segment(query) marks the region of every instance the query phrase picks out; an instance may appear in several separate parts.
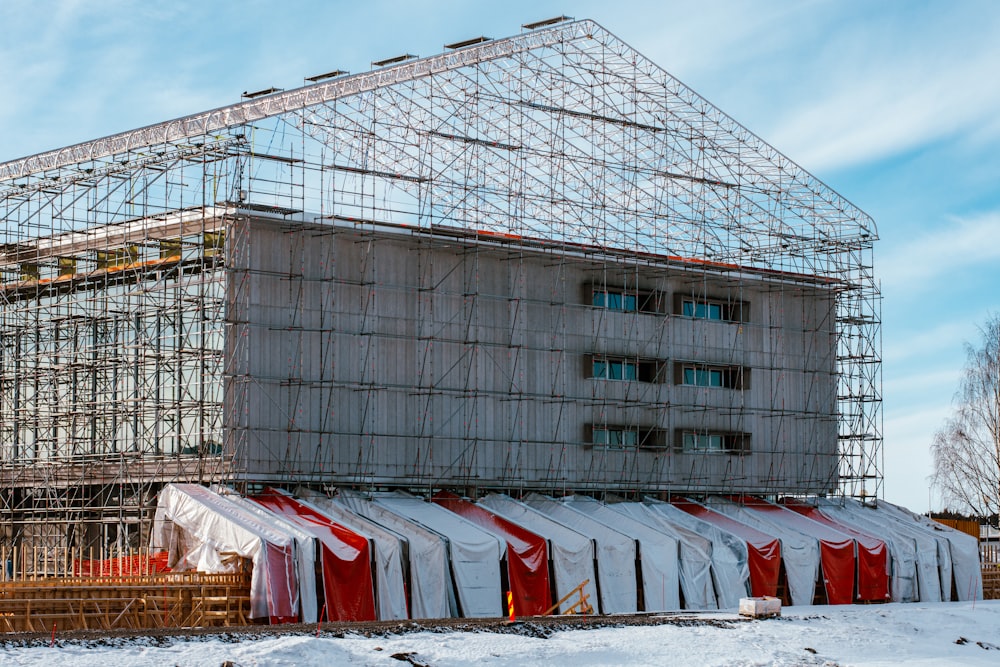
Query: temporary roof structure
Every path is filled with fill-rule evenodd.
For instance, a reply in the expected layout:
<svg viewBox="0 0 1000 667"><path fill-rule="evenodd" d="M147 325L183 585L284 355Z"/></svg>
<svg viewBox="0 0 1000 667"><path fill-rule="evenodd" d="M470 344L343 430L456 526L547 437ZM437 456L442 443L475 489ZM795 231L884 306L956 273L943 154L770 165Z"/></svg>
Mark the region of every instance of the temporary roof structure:
<svg viewBox="0 0 1000 667"><path fill-rule="evenodd" d="M706 499L710 507L739 521L779 538L781 542L782 562L785 568L787 586L792 605L810 605L814 603L814 595L820 571L820 553L819 544L815 537L803 534L781 523L767 519L765 515L751 511L744 507L726 499L712 496Z"/></svg>
<svg viewBox="0 0 1000 667"><path fill-rule="evenodd" d="M887 525L869 512L857 514L846 507L842 501L822 498L814 498L809 501L818 507L822 514L837 521L857 527L884 540L888 546L891 560L890 592L892 602L912 602L919 599L918 582L917 544L914 538L909 532L899 529L892 525Z"/></svg>
<svg viewBox="0 0 1000 667"><path fill-rule="evenodd" d="M636 580L636 544L635 540L549 497L534 493L525 497L522 502L593 540L597 557L597 568L600 609L603 614L634 613L638 611Z"/></svg>
<svg viewBox="0 0 1000 667"><path fill-rule="evenodd" d="M705 566L702 578L682 580L679 558L680 547L678 537L673 533L625 513L618 512L606 505L590 497L574 495L562 498L561 502L589 517L636 540L643 595L643 611L655 611L676 610L681 608L679 585L684 584L685 600L689 609L717 608L711 584L708 556L704 558Z"/></svg>
<svg viewBox="0 0 1000 667"><path fill-rule="evenodd" d="M822 581L828 604L851 604L854 600L854 588L856 564L855 552L856 546L853 538L827 525L819 523L783 507L752 496L739 496L738 500L747 511L761 517L766 521L797 531L801 534L815 539L819 544Z"/></svg>
<svg viewBox="0 0 1000 667"><path fill-rule="evenodd" d="M798 500L787 498L782 501L783 506L813 520L830 526L836 530L852 537L856 544L856 562L857 566L856 599L861 602L883 602L890 599L890 576L891 566L888 546L885 541L850 524L825 515L818 508Z"/></svg>
<svg viewBox="0 0 1000 667"><path fill-rule="evenodd" d="M357 533L366 537L374 547L374 558L377 611L379 620L398 620L408 618L404 571L404 562L408 565L405 554L406 546L406 538L395 532L351 511L323 494L304 488L295 491L304 496L298 499L303 504L316 510Z"/></svg>
<svg viewBox="0 0 1000 667"><path fill-rule="evenodd" d="M487 508L492 512L516 523L547 539L557 598L562 599L583 584L582 592L594 609L598 609L597 580L594 567L595 555L593 540L528 506L505 495L491 494L479 500L478 504ZM580 598L576 596L560 605L560 612L567 612Z"/></svg>
<svg viewBox="0 0 1000 667"><path fill-rule="evenodd" d="M949 544L956 598L963 601L982 599L982 575L978 539L919 514L885 501L879 501L878 508L895 514L904 520L910 520L934 534L939 538L945 538ZM942 583L946 580L943 576Z"/></svg>
<svg viewBox="0 0 1000 667"><path fill-rule="evenodd" d="M256 515L261 521L279 528L293 537L295 541L295 552L296 572L299 588L300 620L307 623L313 623L320 619L317 601L316 574L316 562L317 546L315 537L294 524L241 496L231 489L222 487L212 489L225 499Z"/></svg>
<svg viewBox="0 0 1000 667"><path fill-rule="evenodd" d="M297 621L298 585L295 574L295 545L292 536L260 520L206 488L195 484L167 484L160 492L154 519L152 541L154 548L167 548L171 553L170 566L179 569L193 569L203 572L229 572L235 567L222 561L221 553L231 553L252 560L250 601L252 618L268 618L272 624Z"/></svg>
<svg viewBox="0 0 1000 667"><path fill-rule="evenodd" d="M500 582L500 563L506 549L505 542L482 530L463 518L441 507L414 496L398 492L389 494L375 494L373 500L391 511L401 515L447 538L448 549L454 581L461 613L463 617L496 617L504 615L504 602Z"/></svg>
<svg viewBox="0 0 1000 667"><path fill-rule="evenodd" d="M371 565L372 561L370 544L368 538L358 534L321 513L286 494L267 488L264 493L254 497L254 501L275 512L289 518L318 539L322 546L322 567L325 620L334 621L361 621L376 620L375 599Z"/></svg>
<svg viewBox="0 0 1000 667"><path fill-rule="evenodd" d="M750 574L748 563L748 546L744 539L709 522L698 518L666 502L650 499L646 499L644 506L648 508L652 515L678 530L702 536L711 541L711 567L718 607L722 609L738 608L740 599L750 594L749 582ZM685 557L682 551L682 562Z"/></svg>
<svg viewBox="0 0 1000 667"><path fill-rule="evenodd" d="M776 596L779 582L782 554L782 548L780 540L747 524L697 503L679 498L671 499L671 505L690 515L707 522L743 540L747 548L749 576L752 596Z"/></svg>
<svg viewBox="0 0 1000 667"><path fill-rule="evenodd" d="M404 535L408 542L410 609L410 617L416 619L453 617L457 615L454 605L454 591L449 567L447 543L442 536L381 506L354 492L341 490L336 498L345 508L390 530Z"/></svg>
<svg viewBox="0 0 1000 667"><path fill-rule="evenodd" d="M848 499L830 499L818 498L817 502L823 511L831 513L835 516L841 516L846 512L849 516L863 518L879 526L884 531L888 531L906 537L915 543L916 572L918 599L922 602L941 602L940 574L938 562L938 546L934 537L921 530L911 522L903 522L884 512L879 512L874 509Z"/></svg>
<svg viewBox="0 0 1000 667"><path fill-rule="evenodd" d="M669 524L662 515L657 514L641 503L627 502L617 502L601 506L601 510L594 516L600 520L606 519L611 526L619 525L619 517L607 514L607 510L626 516L630 522L637 521L655 531L664 533L676 540L678 548L678 570L680 587L683 594L683 608L697 610L717 609L718 605L711 572L712 566L712 542L706 538L675 524ZM640 544L641 556L649 556L648 551ZM589 511L582 502L579 508Z"/></svg>
<svg viewBox="0 0 1000 667"><path fill-rule="evenodd" d="M449 492L441 491L432 497L433 502L459 515L506 542L508 578L516 613L522 615L541 615L547 612L552 605L549 577L549 561L546 540L514 522Z"/></svg>

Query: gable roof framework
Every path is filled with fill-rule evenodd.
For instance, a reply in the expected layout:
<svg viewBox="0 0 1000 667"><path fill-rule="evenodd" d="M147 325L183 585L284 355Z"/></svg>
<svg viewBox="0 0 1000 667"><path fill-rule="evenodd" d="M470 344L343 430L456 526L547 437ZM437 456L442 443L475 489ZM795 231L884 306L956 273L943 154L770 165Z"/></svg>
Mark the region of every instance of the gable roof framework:
<svg viewBox="0 0 1000 667"><path fill-rule="evenodd" d="M878 496L881 483L880 299L872 268L873 221L859 209L596 23L586 20L562 23L288 91L0 164L0 210L6 223L0 238L0 277L5 284L21 278L27 264L42 276L57 269L58 256L41 248L74 233L110 247L135 241L129 225L141 220L140 245L178 236L176 227L214 231L219 217L248 209L329 224L394 224L427 231L460 229L531 240L579 252L621 250L662 257L696 258L722 270L738 267L820 277L836 290L842 491L851 496ZM195 226L174 219L192 210L199 219ZM190 396L192 411L204 397ZM222 364L218 349L211 363Z"/></svg>

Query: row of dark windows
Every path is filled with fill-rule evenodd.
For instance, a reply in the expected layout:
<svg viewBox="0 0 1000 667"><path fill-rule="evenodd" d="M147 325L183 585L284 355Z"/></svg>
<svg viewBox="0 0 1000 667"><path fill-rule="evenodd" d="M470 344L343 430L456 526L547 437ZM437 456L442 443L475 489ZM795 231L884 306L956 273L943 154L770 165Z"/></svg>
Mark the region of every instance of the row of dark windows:
<svg viewBox="0 0 1000 667"><path fill-rule="evenodd" d="M634 381L653 383L667 383L671 362L666 361L604 355L588 355L585 364L585 371L590 378L609 380ZM749 389L750 377L750 369L742 366L708 364L695 362L673 361L673 383L677 385L739 389Z"/></svg>
<svg viewBox="0 0 1000 667"><path fill-rule="evenodd" d="M625 312L640 312L662 314L670 313L683 317L732 322L747 322L749 318L749 302L722 298L714 298L674 293L672 307L668 307L666 295L661 292L640 291L623 288L593 286L590 290L592 306Z"/></svg>
<svg viewBox="0 0 1000 667"><path fill-rule="evenodd" d="M677 452L686 453L719 453L743 456L750 453L751 434L740 432L688 429L674 429L672 443L670 433L664 429L622 425L592 424L587 426L587 439L590 444L610 449L672 449Z"/></svg>

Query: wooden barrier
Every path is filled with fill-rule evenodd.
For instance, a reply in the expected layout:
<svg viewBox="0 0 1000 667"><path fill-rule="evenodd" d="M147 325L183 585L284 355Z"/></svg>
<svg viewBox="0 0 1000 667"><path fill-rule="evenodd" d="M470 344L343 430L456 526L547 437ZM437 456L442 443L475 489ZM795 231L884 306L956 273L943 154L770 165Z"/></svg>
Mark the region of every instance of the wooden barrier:
<svg viewBox="0 0 1000 667"><path fill-rule="evenodd" d="M157 575L87 578L54 578L0 583L0 632L47 632L53 630L100 629L144 629L169 627L230 626L250 624L250 578L248 573L231 574L170 573Z"/></svg>
<svg viewBox="0 0 1000 667"><path fill-rule="evenodd" d="M956 519L934 518L932 519L937 522L969 535L978 540L980 539L980 525L978 521L965 519Z"/></svg>
<svg viewBox="0 0 1000 667"><path fill-rule="evenodd" d="M981 561L984 566L989 565L1000 566L1000 543L994 542L986 542L984 541L979 544Z"/></svg>
<svg viewBox="0 0 1000 667"><path fill-rule="evenodd" d="M995 566L984 568L982 572L983 580L983 598L989 600L995 600L1000 599L1000 567Z"/></svg>

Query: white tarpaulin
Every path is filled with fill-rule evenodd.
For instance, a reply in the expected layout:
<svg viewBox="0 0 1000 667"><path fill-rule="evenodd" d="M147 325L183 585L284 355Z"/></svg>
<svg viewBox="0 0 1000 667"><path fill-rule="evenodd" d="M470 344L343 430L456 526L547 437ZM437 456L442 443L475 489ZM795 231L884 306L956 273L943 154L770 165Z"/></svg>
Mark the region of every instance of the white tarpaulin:
<svg viewBox="0 0 1000 667"><path fill-rule="evenodd" d="M881 500L877 507L898 515L902 520L911 520L940 539L946 539L950 548L950 558L957 597L961 601L969 601L982 598L982 574L978 539L933 520L925 516L914 513L904 508ZM943 550L939 548L939 558ZM942 583L946 579L942 574ZM944 565L940 568L945 571ZM950 596L945 600L951 600Z"/></svg>
<svg viewBox="0 0 1000 667"><path fill-rule="evenodd" d="M391 531L401 534L407 539L410 577L410 616L415 619L446 618L456 616L452 607L453 591L447 555L447 545L443 537L377 504L358 494L348 491L340 491L335 500L351 511Z"/></svg>
<svg viewBox="0 0 1000 667"><path fill-rule="evenodd" d="M316 540L315 536L277 515L228 489L216 489L222 497L253 513L270 525L274 525L295 538L297 579L299 584L301 617L302 622L313 623L317 621L319 612L317 601L316 582Z"/></svg>
<svg viewBox="0 0 1000 667"><path fill-rule="evenodd" d="M622 613L636 613L638 609L636 582L636 544L635 540L549 497L533 493L523 498L526 504L542 513L593 540L596 547L598 586L601 612L605 614Z"/></svg>
<svg viewBox="0 0 1000 667"><path fill-rule="evenodd" d="M601 523L636 540L638 548L637 552L643 590L644 611L663 611L681 609L679 547L677 536L652 526L640 519L614 510L593 498L582 496L570 496L560 499L564 504ZM690 609L701 609L716 608L711 586L709 565L710 560L706 555L703 579L699 581L685 581L685 597ZM711 607L708 606L707 595L711 595Z"/></svg>
<svg viewBox="0 0 1000 667"><path fill-rule="evenodd" d="M712 571L719 609L738 609L740 599L750 595L750 572L748 562L748 549L745 541L739 537L662 501L647 499L646 506L669 523L710 539L712 543Z"/></svg>
<svg viewBox="0 0 1000 667"><path fill-rule="evenodd" d="M298 586L295 575L295 546L293 537L277 528L265 524L249 513L204 487L193 484L168 484L159 493L152 533L152 546L156 549L167 549L170 553L170 567L179 570L194 570L211 573L232 572L237 564L224 562L221 553L233 554L252 560L251 589L251 618L269 618L273 622L287 622L296 620L299 605Z"/></svg>
<svg viewBox="0 0 1000 667"><path fill-rule="evenodd" d="M647 506L636 502L609 503L606 507L616 512L625 514L657 531L666 533L677 540L679 552L679 573L681 590L684 596L684 609L703 610L718 609L718 604L712 577L712 562L713 544L709 539L685 528L668 522L663 515L656 513Z"/></svg>
<svg viewBox="0 0 1000 667"><path fill-rule="evenodd" d="M322 494L306 489L300 489L304 496L298 501L367 538L375 545L376 587L379 620L398 620L408 618L403 569L404 545L400 542L406 538L351 511Z"/></svg>
<svg viewBox="0 0 1000 667"><path fill-rule="evenodd" d="M501 586L501 560L506 550L506 543L476 526L460 516L417 497L399 493L389 494L375 494L373 501L447 538L457 594L463 617L499 617L504 615L504 601Z"/></svg>
<svg viewBox="0 0 1000 667"><path fill-rule="evenodd" d="M594 545L592 540L527 506L505 495L490 494L477 502L491 511L545 538L549 543L549 551L555 582L557 600L562 598L586 581L583 591L588 597L588 603L598 610L597 581L594 568ZM580 599L577 595L561 605L559 611L563 613Z"/></svg>
<svg viewBox="0 0 1000 667"><path fill-rule="evenodd" d="M792 605L812 605L820 569L820 549L818 540L777 522L770 521L760 513L752 512L747 509L720 497L709 497L707 506L765 533L778 538L781 543L782 561L785 567L786 579Z"/></svg>
<svg viewBox="0 0 1000 667"><path fill-rule="evenodd" d="M865 519L881 527L883 531L890 531L901 536L905 536L915 543L916 576L917 580L917 598L922 602L941 602L940 573L938 559L938 545L934 537L910 523L900 521L886 512L878 512L851 499L842 501L831 499L818 499L821 509L825 512L829 509L835 513L838 507L849 516L854 516Z"/></svg>
<svg viewBox="0 0 1000 667"><path fill-rule="evenodd" d="M890 581L891 601L896 602L913 602L918 600L918 596L916 543L912 536L905 532L896 530L871 516L859 515L843 506L840 500L816 498L809 501L817 506L821 512L836 521L854 526L883 540L888 545L891 559L891 576Z"/></svg>

